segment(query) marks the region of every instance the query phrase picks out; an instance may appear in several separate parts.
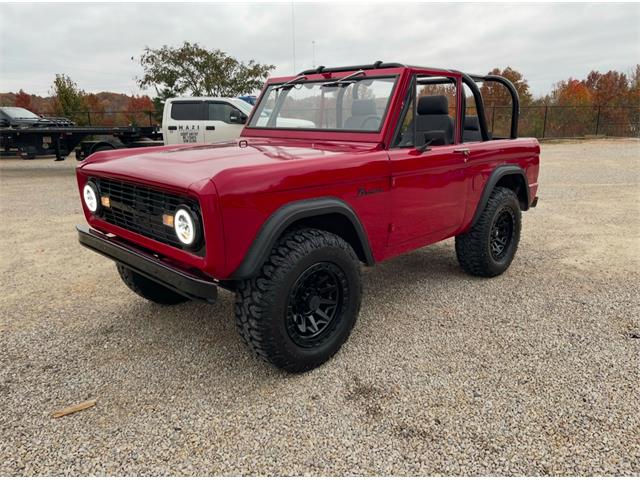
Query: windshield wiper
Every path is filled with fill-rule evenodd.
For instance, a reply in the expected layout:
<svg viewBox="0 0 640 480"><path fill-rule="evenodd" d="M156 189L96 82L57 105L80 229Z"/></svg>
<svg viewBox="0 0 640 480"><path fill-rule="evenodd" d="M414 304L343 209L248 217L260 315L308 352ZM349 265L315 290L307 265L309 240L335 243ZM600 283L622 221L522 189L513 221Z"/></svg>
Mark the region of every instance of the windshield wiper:
<svg viewBox="0 0 640 480"><path fill-rule="evenodd" d="M321 85L321 87L346 86L356 82L358 80L352 80L355 76L365 75L365 70L359 70L345 77Z"/></svg>
<svg viewBox="0 0 640 480"><path fill-rule="evenodd" d="M275 92L276 91L286 88L291 88L296 84L301 81L305 80L307 78L305 75L301 75L288 81L285 83L274 88Z"/></svg>

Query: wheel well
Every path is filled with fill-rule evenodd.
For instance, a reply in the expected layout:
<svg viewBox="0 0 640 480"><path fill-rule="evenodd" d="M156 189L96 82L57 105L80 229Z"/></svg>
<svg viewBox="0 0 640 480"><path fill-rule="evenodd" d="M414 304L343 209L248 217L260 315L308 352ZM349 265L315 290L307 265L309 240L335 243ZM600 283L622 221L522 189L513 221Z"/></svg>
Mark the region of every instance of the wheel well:
<svg viewBox="0 0 640 480"><path fill-rule="evenodd" d="M528 187L523 176L519 174L509 174L500 178L494 187L503 187L511 189L517 195L520 205L521 210L525 211L529 209L527 190Z"/></svg>
<svg viewBox="0 0 640 480"><path fill-rule="evenodd" d="M297 220L287 227L286 231L304 228L315 228L329 232L338 235L351 245L359 259L366 264L368 261L366 253L356 229L348 217L339 213L331 213L308 217Z"/></svg>

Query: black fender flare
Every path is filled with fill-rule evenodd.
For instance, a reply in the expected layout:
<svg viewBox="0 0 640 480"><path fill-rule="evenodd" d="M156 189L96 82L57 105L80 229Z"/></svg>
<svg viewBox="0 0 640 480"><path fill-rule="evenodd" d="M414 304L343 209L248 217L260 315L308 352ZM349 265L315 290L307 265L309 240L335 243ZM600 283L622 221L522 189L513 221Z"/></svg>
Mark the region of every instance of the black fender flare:
<svg viewBox="0 0 640 480"><path fill-rule="evenodd" d="M350 221L356 232L364 253L366 265L371 265L375 263L366 232L356 213L346 202L334 197L322 197L291 202L282 206L269 216L262 226L248 250L242 262L230 277L235 280L251 278L256 275L261 267L267 259L273 247L278 239L287 228L295 222L306 218L335 213L343 215Z"/></svg>
<svg viewBox="0 0 640 480"><path fill-rule="evenodd" d="M520 167L516 165L502 165L495 168L489 177L485 185L471 222L469 228L473 227L478 220L488 202L490 195L497 184L504 176L516 175L521 177L525 187L524 192L526 198L524 211L528 209L530 204L530 196L528 180L524 170Z"/></svg>

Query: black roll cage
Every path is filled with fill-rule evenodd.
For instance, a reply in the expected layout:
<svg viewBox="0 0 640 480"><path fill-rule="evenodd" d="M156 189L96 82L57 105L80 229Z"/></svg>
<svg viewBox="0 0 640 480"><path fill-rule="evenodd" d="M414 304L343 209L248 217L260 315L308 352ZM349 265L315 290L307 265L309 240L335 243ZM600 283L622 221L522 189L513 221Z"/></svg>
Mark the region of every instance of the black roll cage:
<svg viewBox="0 0 640 480"><path fill-rule="evenodd" d="M462 82L468 86L474 97L481 134L483 141L491 140L486 120L486 114L481 93L476 82L496 82L506 87L512 99L512 105L510 133L509 138L516 139L518 135L519 105L519 99L517 91L514 85L507 78L496 75L485 75L467 74L459 71L433 68L427 67L415 67L400 63L387 63L380 61L369 64L327 68L323 66L302 71L298 75L306 75L324 73L332 73L361 70L383 69L388 68L416 68L441 71L443 76L448 72L454 72L461 75ZM464 129L464 119L467 105L463 105L461 123L462 129ZM463 102L465 101L465 94L461 95Z"/></svg>

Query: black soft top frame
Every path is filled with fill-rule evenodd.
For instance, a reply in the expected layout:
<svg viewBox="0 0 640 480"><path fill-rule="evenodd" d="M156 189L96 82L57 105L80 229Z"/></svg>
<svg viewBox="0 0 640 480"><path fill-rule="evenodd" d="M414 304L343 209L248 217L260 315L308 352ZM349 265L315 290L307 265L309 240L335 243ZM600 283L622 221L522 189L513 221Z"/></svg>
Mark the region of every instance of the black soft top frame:
<svg viewBox="0 0 640 480"><path fill-rule="evenodd" d="M486 119L484 104L481 94L476 82L495 82L504 86L510 94L512 99L512 110L510 134L511 139L517 138L518 134L519 102L518 92L512 82L505 78L497 75L484 75L466 74L462 72L456 71L455 72L461 74L463 83L467 85L472 92L474 98L483 141L490 140ZM324 73L333 73L360 70L368 70L390 68L412 68L411 66L400 63L392 63L377 61L371 64L368 64L326 68L325 66L320 66L316 68L305 70L299 73L299 75L306 75ZM443 72L450 72L451 70L423 67L415 67L433 70L439 70ZM462 123L464 126L464 117Z"/></svg>

